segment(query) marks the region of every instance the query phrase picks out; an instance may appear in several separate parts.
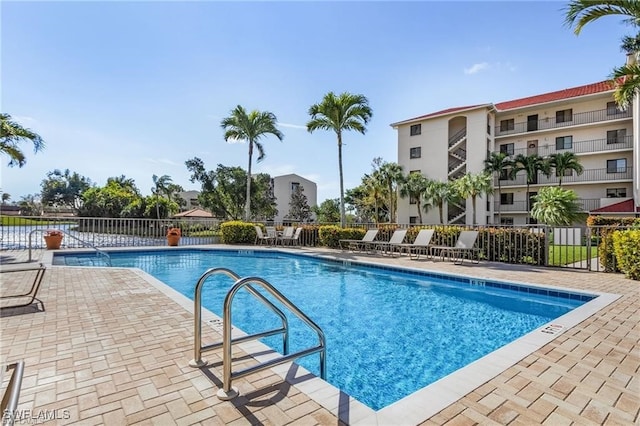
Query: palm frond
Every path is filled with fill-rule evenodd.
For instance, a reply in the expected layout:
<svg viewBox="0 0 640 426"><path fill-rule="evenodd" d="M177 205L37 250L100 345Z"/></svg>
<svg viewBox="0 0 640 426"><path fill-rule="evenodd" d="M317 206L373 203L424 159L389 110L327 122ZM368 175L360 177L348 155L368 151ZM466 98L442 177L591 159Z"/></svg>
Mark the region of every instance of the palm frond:
<svg viewBox="0 0 640 426"><path fill-rule="evenodd" d="M565 24L570 27L575 25L574 32L577 36L587 24L605 16L616 15L621 15L629 17L627 20L637 27L640 23L640 3L635 0L601 0L597 1L589 0L571 0L565 9Z"/></svg>
<svg viewBox="0 0 640 426"><path fill-rule="evenodd" d="M615 83L616 89L614 93L614 99L619 106L624 109L628 108L631 104L635 95L640 91L640 64L628 64L614 69L611 77Z"/></svg>

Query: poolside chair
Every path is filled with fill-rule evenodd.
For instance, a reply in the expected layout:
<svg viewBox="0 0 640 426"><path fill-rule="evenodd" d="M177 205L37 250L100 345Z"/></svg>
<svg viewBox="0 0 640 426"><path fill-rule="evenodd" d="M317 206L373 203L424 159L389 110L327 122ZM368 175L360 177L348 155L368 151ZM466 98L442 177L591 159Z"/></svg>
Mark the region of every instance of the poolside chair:
<svg viewBox="0 0 640 426"><path fill-rule="evenodd" d="M339 240L339 244L342 250L348 250L357 251L364 249L368 243L372 243L375 239L379 231L378 229L369 229L365 234L361 240L347 239L343 239Z"/></svg>
<svg viewBox="0 0 640 426"><path fill-rule="evenodd" d="M299 245L299 239L303 228L298 226L295 230L295 231L291 237L285 237L284 234L281 239L281 243L284 245L285 243L289 245Z"/></svg>
<svg viewBox="0 0 640 426"><path fill-rule="evenodd" d="M17 273L22 273L22 275L15 275L15 280L5 277L2 278L2 282L5 283L5 286L10 288L10 293L15 289L20 293L18 294L6 294L6 290L2 290L2 296L0 296L0 308L15 308L29 306L36 300L41 304L44 311L44 304L36 297L43 278L46 267L41 263L37 265L26 266L18 264L7 265L3 264L0 273L4 274ZM22 293L23 289L30 285L30 289L26 293Z"/></svg>
<svg viewBox="0 0 640 426"><path fill-rule="evenodd" d="M283 228L283 230L279 237L277 238L276 243L277 245L278 241L283 246L285 241L290 241L293 237L294 232L294 228L292 226L288 226Z"/></svg>
<svg viewBox="0 0 640 426"><path fill-rule="evenodd" d="M275 236L268 236L270 235L265 236L262 231L261 227L257 225L255 225L256 234L256 238L255 243L256 245L264 243L266 243L270 245L274 243L275 243L276 239Z"/></svg>
<svg viewBox="0 0 640 426"><path fill-rule="evenodd" d="M429 258L430 254L429 252L431 241L435 231L432 229L421 229L413 242L414 243L400 244L392 246L392 251L399 251L401 254L406 251L412 259L419 259L420 253L426 254Z"/></svg>
<svg viewBox="0 0 640 426"><path fill-rule="evenodd" d="M402 244L407 233L407 229L396 229L392 235L389 241L375 241L370 243L374 250L382 253L383 255L389 253L391 256L394 252L393 248L397 245Z"/></svg>
<svg viewBox="0 0 640 426"><path fill-rule="evenodd" d="M462 264L465 257L469 258L473 263L479 263L479 256L478 258L479 249L475 247L478 235L478 231L461 231L461 232L454 246L433 246L429 249L432 255L438 251L443 261L446 256L456 264Z"/></svg>
<svg viewBox="0 0 640 426"><path fill-rule="evenodd" d="M277 238L277 234L276 227L274 226L267 226L265 227L267 236L275 239Z"/></svg>

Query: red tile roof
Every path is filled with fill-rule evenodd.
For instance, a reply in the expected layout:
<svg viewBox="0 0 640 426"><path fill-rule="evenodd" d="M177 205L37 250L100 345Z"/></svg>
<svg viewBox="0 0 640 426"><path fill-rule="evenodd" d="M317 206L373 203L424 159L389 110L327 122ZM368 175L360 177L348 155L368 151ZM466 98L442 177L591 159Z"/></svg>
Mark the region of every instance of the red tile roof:
<svg viewBox="0 0 640 426"><path fill-rule="evenodd" d="M624 213L628 212L628 213L639 212L640 214L640 207L634 208L634 202L632 198L628 200L616 203L597 209L591 211L591 213Z"/></svg>
<svg viewBox="0 0 640 426"><path fill-rule="evenodd" d="M494 104L496 108L501 111L533 105L577 97L614 90L613 84L609 81L602 81L595 83L576 87L529 97L498 103Z"/></svg>
<svg viewBox="0 0 640 426"><path fill-rule="evenodd" d="M404 124L410 122L434 117L449 114L455 112L466 110L469 110L481 107L491 107L491 104L479 104L475 105L449 108L435 112L405 120L396 123L392 123L391 126L395 126L400 124Z"/></svg>

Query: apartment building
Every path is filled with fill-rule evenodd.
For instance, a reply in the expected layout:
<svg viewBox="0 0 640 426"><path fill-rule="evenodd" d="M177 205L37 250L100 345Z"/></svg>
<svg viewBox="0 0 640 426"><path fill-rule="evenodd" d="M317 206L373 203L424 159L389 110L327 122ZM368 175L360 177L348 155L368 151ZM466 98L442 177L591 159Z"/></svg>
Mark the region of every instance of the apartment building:
<svg viewBox="0 0 640 426"><path fill-rule="evenodd" d="M276 206L278 213L272 220L276 222L282 222L289 219L289 215L291 196L300 186L303 190L302 193L306 196L308 205L311 207L317 206L317 187L316 183L296 174L288 174L286 175L276 176L271 179L271 189L276 200Z"/></svg>
<svg viewBox="0 0 640 426"><path fill-rule="evenodd" d="M543 186L557 185L562 179L562 187L577 192L583 212L632 215L640 212L639 130L638 99L627 111L618 109L613 98L613 87L607 81L503 102L452 108L391 124L398 133L398 163L404 167L405 172L419 172L430 178L443 181L454 180L468 172L477 173L484 169L484 161L491 152L503 152L511 156L536 154L545 157L555 153L574 152L585 170L581 175L567 172L564 176L538 174L530 184L528 193L525 172L520 172L514 180L505 175L495 178L496 193L477 200L476 215L478 224L497 223L499 210L502 224L520 224L533 223L533 219L528 218L528 200ZM446 206L445 219L448 223L472 224L471 201L452 203ZM413 200L401 199L398 203L398 221L406 223L417 223L418 214ZM422 220L426 223L439 223L439 213L434 209ZM497 195L498 182L502 193Z"/></svg>

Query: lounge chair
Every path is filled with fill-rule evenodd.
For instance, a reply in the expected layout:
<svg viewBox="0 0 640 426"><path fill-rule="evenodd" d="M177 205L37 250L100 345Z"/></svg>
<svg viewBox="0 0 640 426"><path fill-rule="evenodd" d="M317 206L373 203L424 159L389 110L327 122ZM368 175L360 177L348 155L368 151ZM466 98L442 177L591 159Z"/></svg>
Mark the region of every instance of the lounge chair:
<svg viewBox="0 0 640 426"><path fill-rule="evenodd" d="M366 233L361 240L347 239L343 239L339 240L339 244L342 250L351 250L353 251L365 249L369 243L372 243L375 239L378 233L378 229L369 229Z"/></svg>
<svg viewBox="0 0 640 426"><path fill-rule="evenodd" d="M407 252L411 258L418 259L421 253L426 254L429 258L430 254L429 252L431 241L435 231L432 229L421 229L413 242L414 243L401 244L393 245L392 248L393 251L398 251L402 254L403 252Z"/></svg>
<svg viewBox="0 0 640 426"><path fill-rule="evenodd" d="M394 247L400 244L403 242L407 232L407 229L401 229L399 230L395 230L391 237L389 241L375 241L372 243L370 243L375 251L379 251L383 254L387 254L387 251L391 255L394 251Z"/></svg>
<svg viewBox="0 0 640 426"><path fill-rule="evenodd" d="M284 228L282 232L278 237L275 244L279 243L283 245L285 241L290 241L293 237L294 232L294 228L291 226L284 227Z"/></svg>
<svg viewBox="0 0 640 426"><path fill-rule="evenodd" d="M264 243L266 243L270 245L274 243L275 243L276 239L275 236L264 235L260 226L256 225L255 226L256 234L256 238L255 243L256 245Z"/></svg>
<svg viewBox="0 0 640 426"><path fill-rule="evenodd" d="M25 283L20 286L22 289L30 284L31 286L28 292L17 294L5 294L5 291L0 298L0 308L14 308L28 306L32 304L36 299L44 307L43 303L37 299L37 294L43 278L46 268L44 264L40 263L41 264L28 266L18 264L6 265L2 265L1 274L18 273L24 274L16 279L23 279ZM1 281L9 283L11 279L3 277Z"/></svg>
<svg viewBox="0 0 640 426"><path fill-rule="evenodd" d="M284 245L285 243L289 245L299 245L299 238L301 234L303 228L298 226L295 230L295 231L291 237L285 237L284 234L281 239L281 243Z"/></svg>
<svg viewBox="0 0 640 426"><path fill-rule="evenodd" d="M432 255L438 251L443 261L446 256L455 263L462 264L466 255L473 263L479 263L479 256L478 258L479 249L475 247L478 235L478 231L461 231L461 232L454 246L433 246L429 249Z"/></svg>

